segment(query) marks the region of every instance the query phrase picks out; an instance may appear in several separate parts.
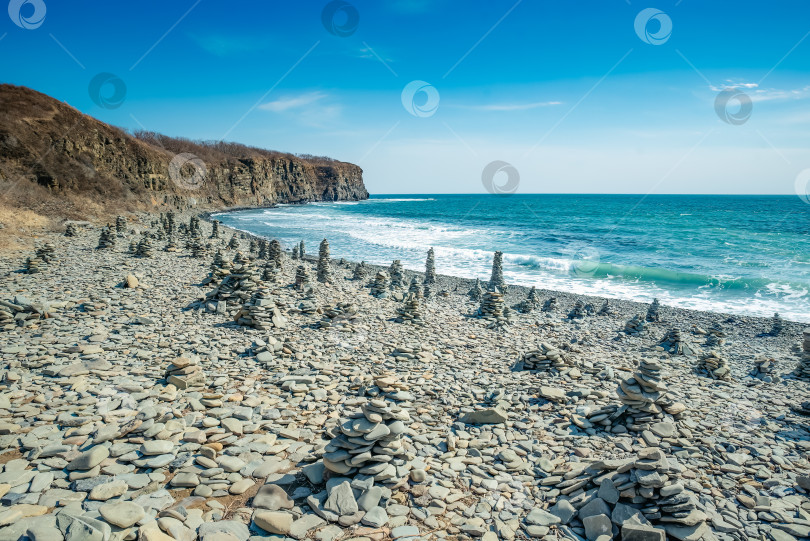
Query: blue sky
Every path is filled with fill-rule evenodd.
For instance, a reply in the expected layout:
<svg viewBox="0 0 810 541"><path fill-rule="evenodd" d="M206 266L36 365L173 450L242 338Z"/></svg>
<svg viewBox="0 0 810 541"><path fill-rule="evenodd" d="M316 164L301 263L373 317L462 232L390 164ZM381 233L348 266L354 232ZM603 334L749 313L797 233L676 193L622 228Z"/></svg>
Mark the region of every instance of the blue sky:
<svg viewBox="0 0 810 541"><path fill-rule="evenodd" d="M324 2L247 1L229 5L211 0L142 1L127 3L93 1L13 0L9 11L21 18L4 17L0 23L0 80L41 90L103 121L130 129L144 129L196 139L231 140L284 151L325 155L361 165L371 193L484 192L480 172L494 159L509 162L520 174L519 192L652 193L793 193L796 174L810 167L810 7L803 1L760 2L597 0L587 1L355 0L337 10L330 29L338 33L358 15L356 27L336 36L323 23L323 11L337 5ZM89 94L89 84L100 73L109 73L122 80L127 94L111 108ZM739 100L717 110L717 95L729 88L752 107L737 120ZM403 99L402 93L412 81L428 90ZM654 16L636 32L636 17L650 7ZM671 22L671 33L662 34L661 21ZM115 90L107 83L101 93Z"/></svg>

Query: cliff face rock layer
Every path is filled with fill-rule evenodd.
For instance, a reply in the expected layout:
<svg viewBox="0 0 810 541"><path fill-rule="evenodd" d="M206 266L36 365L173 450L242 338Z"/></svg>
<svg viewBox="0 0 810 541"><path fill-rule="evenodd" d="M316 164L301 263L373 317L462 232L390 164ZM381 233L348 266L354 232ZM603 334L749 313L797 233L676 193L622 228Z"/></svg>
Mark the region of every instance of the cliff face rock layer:
<svg viewBox="0 0 810 541"><path fill-rule="evenodd" d="M362 179L362 171L358 166L325 158L302 157L230 143L201 143L149 133L137 133L133 135L83 114L66 104L28 88L0 84L0 186L7 194L35 190L57 197L86 197L102 207L107 203L116 202L138 207L219 208L328 200L359 200L369 198Z"/></svg>

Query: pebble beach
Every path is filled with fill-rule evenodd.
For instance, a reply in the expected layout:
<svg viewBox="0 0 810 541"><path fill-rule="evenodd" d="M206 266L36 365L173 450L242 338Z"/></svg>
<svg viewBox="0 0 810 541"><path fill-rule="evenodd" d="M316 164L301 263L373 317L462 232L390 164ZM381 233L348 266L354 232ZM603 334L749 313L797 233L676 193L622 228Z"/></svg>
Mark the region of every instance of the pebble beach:
<svg viewBox="0 0 810 541"><path fill-rule="evenodd" d="M442 274L442 259L426 255L426 273L343 260L324 243L290 250L189 213L132 215L105 229L79 222L37 240L38 252L0 258L0 540L112 540L243 541L270 538L327 541L485 539L681 541L810 538L810 391L810 329L792 320L713 313L522 287L504 282L495 253L492 279L483 283Z"/></svg>

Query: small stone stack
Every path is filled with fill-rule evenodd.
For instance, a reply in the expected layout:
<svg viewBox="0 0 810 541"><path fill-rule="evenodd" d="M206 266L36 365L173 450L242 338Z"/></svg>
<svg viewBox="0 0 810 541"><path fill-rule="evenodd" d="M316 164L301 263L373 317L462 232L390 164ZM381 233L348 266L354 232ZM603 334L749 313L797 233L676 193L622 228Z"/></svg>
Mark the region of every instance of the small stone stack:
<svg viewBox="0 0 810 541"><path fill-rule="evenodd" d="M802 343L802 351L799 363L796 369L796 376L803 379L810 379L810 328L806 328L803 330Z"/></svg>
<svg viewBox="0 0 810 541"><path fill-rule="evenodd" d="M753 378L766 383L778 383L780 380L776 373L777 362L774 358L760 357L754 360L754 369L748 374Z"/></svg>
<svg viewBox="0 0 810 541"><path fill-rule="evenodd" d="M124 236L127 231L127 224L126 220L123 216L119 215L116 219L115 225L115 229L118 236Z"/></svg>
<svg viewBox="0 0 810 541"><path fill-rule="evenodd" d="M206 383L206 378L196 358L179 357L173 360L168 366L165 373L165 378L168 384L174 385L178 389L182 390L192 387L204 387Z"/></svg>
<svg viewBox="0 0 810 541"><path fill-rule="evenodd" d="M641 360L635 374L621 381L616 390L619 399L627 408L626 413L629 419L626 423L627 429L636 431L645 429L649 424L662 415L662 410L670 406L670 402L667 397L667 389L662 377L662 366L659 362L652 360Z"/></svg>
<svg viewBox="0 0 810 541"><path fill-rule="evenodd" d="M358 310L355 304L347 302L339 302L334 305L328 305L323 308L322 313L322 318L316 323L316 327L322 329L330 329L347 332L353 332L354 328L353 324L357 316Z"/></svg>
<svg viewBox="0 0 810 541"><path fill-rule="evenodd" d="M282 264L282 250L281 245L279 241L274 239L268 243L267 259L271 261L281 270Z"/></svg>
<svg viewBox="0 0 810 541"><path fill-rule="evenodd" d="M192 215L189 220L188 233L190 235L201 235L201 227L199 217L195 215Z"/></svg>
<svg viewBox="0 0 810 541"><path fill-rule="evenodd" d="M212 269L211 282L215 282L215 276L222 276L221 283L206 295L206 302L217 301L225 301L239 307L250 299L258 287L262 277L259 272L242 253L238 252L234 257L233 266L229 273L224 274L225 269L218 273Z"/></svg>
<svg viewBox="0 0 810 541"><path fill-rule="evenodd" d="M249 242L248 251L249 254L254 255L258 253L258 245L255 239L251 238Z"/></svg>
<svg viewBox="0 0 810 541"><path fill-rule="evenodd" d="M693 355L694 351L691 346L684 341L682 337L680 329L670 329L662 339L659 345L661 347L672 355Z"/></svg>
<svg viewBox="0 0 810 541"><path fill-rule="evenodd" d="M731 381L731 377L730 370L727 359L721 356L716 351L711 351L702 358L700 366L700 370L707 374L707 376L717 380Z"/></svg>
<svg viewBox="0 0 810 541"><path fill-rule="evenodd" d="M547 299L543 305L542 310L544 312L552 312L556 311L557 307L557 299L554 297L550 297L552 298Z"/></svg>
<svg viewBox="0 0 810 541"><path fill-rule="evenodd" d="M418 299L422 299L424 296L423 289L420 285L418 280L415 276L411 281L409 287L408 292L414 294Z"/></svg>
<svg viewBox="0 0 810 541"><path fill-rule="evenodd" d="M522 361L524 370L536 370L545 371L558 370L560 371L567 370L574 366L573 362L567 357L565 353L549 344L544 342L540 344L539 349L527 352L523 357Z"/></svg>
<svg viewBox="0 0 810 541"><path fill-rule="evenodd" d="M153 257L153 250L151 241L148 236L144 236L138 244L136 252L137 257L145 258L149 258Z"/></svg>
<svg viewBox="0 0 810 541"><path fill-rule="evenodd" d="M299 255L298 251L299 249L297 245L295 246L293 246L291 253L291 259L293 260L297 260L299 259Z"/></svg>
<svg viewBox="0 0 810 541"><path fill-rule="evenodd" d="M36 256L31 257L27 257L26 260L24 273L28 274L37 274L42 272L47 268L47 264L40 258Z"/></svg>
<svg viewBox="0 0 810 541"><path fill-rule="evenodd" d="M384 270L380 270L376 273L374 281L371 286L371 295L372 295L378 298L387 298L389 295L390 283L388 275Z"/></svg>
<svg viewBox="0 0 810 541"><path fill-rule="evenodd" d="M324 448L323 463L327 470L341 476L351 476L356 475L372 477L375 483L395 484L406 477L410 470L407 444L402 438L410 421L410 416L406 410L386 400L373 399L361 405L361 410L340 419L340 425L327 431L333 438ZM327 500L324 505L328 510L331 502Z"/></svg>
<svg viewBox="0 0 810 541"><path fill-rule="evenodd" d="M191 241L190 246L191 256L194 258L200 258L204 256L207 252L207 248L205 244L200 237L196 237Z"/></svg>
<svg viewBox="0 0 810 541"><path fill-rule="evenodd" d="M268 259L268 241L265 239L260 239L258 242L258 253L257 255L258 259Z"/></svg>
<svg viewBox="0 0 810 541"><path fill-rule="evenodd" d="M641 315L637 314L626 323L624 328L624 332L628 335L634 336L642 334L644 332L646 324L645 318Z"/></svg>
<svg viewBox="0 0 810 541"><path fill-rule="evenodd" d="M657 298L654 299L648 308L645 318L647 322L660 322L660 304Z"/></svg>
<svg viewBox="0 0 810 541"><path fill-rule="evenodd" d="M217 220L213 220L212 223L212 231L210 237L212 239L216 239L220 238L220 231L219 226L220 222Z"/></svg>
<svg viewBox="0 0 810 541"><path fill-rule="evenodd" d="M178 250L178 246L173 235L170 235L168 238L167 243L164 249L164 251L169 252L177 252Z"/></svg>
<svg viewBox="0 0 810 541"><path fill-rule="evenodd" d="M328 241L324 238L320 244L319 249L319 255L317 267L317 280L322 283L331 283L332 279L330 253L330 249Z"/></svg>
<svg viewBox="0 0 810 541"><path fill-rule="evenodd" d="M502 262L503 255L501 251L496 251L494 254L493 259L491 275L488 287L490 290L494 288L503 293L507 293L507 286L503 277Z"/></svg>
<svg viewBox="0 0 810 541"><path fill-rule="evenodd" d="M281 280L282 275L280 269L276 266L274 262L268 260L263 269L261 279L263 282L271 284L279 284Z"/></svg>
<svg viewBox="0 0 810 541"><path fill-rule="evenodd" d="M505 309L505 305L502 293L496 290L487 290L482 298L477 314L477 318L484 319L487 323L487 328L491 328L509 324L510 322Z"/></svg>
<svg viewBox="0 0 810 541"><path fill-rule="evenodd" d="M170 236L176 231L175 215L173 211L168 211L166 218L165 229L166 233Z"/></svg>
<svg viewBox="0 0 810 541"><path fill-rule="evenodd" d="M726 334L722 326L719 322L715 322L707 331L707 336L705 344L708 347L717 347L722 346L725 342Z"/></svg>
<svg viewBox="0 0 810 541"><path fill-rule="evenodd" d="M468 296L472 301L479 302L482 298L484 294L484 290L481 285L480 281L477 277L474 284L468 292Z"/></svg>
<svg viewBox="0 0 810 541"><path fill-rule="evenodd" d="M409 290L402 305L397 308L397 316L395 321L399 323L403 323L415 325L423 325L424 321L421 310L419 294L413 290ZM415 288L419 288L418 283Z"/></svg>
<svg viewBox="0 0 810 541"><path fill-rule="evenodd" d="M540 299L535 286L532 286L526 298L517 306L517 310L523 313L527 314L531 313L535 310L540 306Z"/></svg>
<svg viewBox="0 0 810 541"><path fill-rule="evenodd" d="M0 329L7 331L13 330L17 326L22 326L39 319L50 317L49 313L51 309L49 306L36 303L31 303L27 298L18 295L11 300L6 300L0 299Z"/></svg>
<svg viewBox="0 0 810 541"><path fill-rule="evenodd" d="M260 330L265 331L275 328L284 328L287 324L287 320L282 314L272 296L269 289L265 287L259 287L255 292L249 301L243 304L242 308L235 314L234 319L239 325L251 327Z"/></svg>
<svg viewBox="0 0 810 541"><path fill-rule="evenodd" d="M394 260L390 266L388 272L390 279L390 285L391 289L400 289L404 288L406 284L402 265L400 260Z"/></svg>
<svg viewBox="0 0 810 541"><path fill-rule="evenodd" d="M239 240L236 234L234 233L231 238L227 246L228 249L239 250L240 246Z"/></svg>
<svg viewBox="0 0 810 541"><path fill-rule="evenodd" d="M64 237L77 237L79 234L78 229L75 224L71 223L68 223L66 227L64 235L66 236Z"/></svg>
<svg viewBox="0 0 810 541"><path fill-rule="evenodd" d="M294 286L297 291L303 291L308 285L310 283L310 279L308 267L306 264L302 264L297 267L296 272Z"/></svg>
<svg viewBox="0 0 810 541"><path fill-rule="evenodd" d="M586 311L584 302L581 300L577 300L568 315L568 319L580 319L586 317Z"/></svg>
<svg viewBox="0 0 810 541"><path fill-rule="evenodd" d="M613 311L609 304L609 300L605 300L602 306L597 313L598 316L608 316L613 314Z"/></svg>
<svg viewBox="0 0 810 541"><path fill-rule="evenodd" d="M52 242L47 242L41 246L37 249L35 253L37 258L48 264L52 263L56 261L56 251L55 246Z"/></svg>
<svg viewBox="0 0 810 541"><path fill-rule="evenodd" d="M775 313L772 319L772 328L767 334L771 336L779 336L784 328L784 322L779 313Z"/></svg>
<svg viewBox="0 0 810 541"><path fill-rule="evenodd" d="M111 229L107 226L102 229L97 247L97 249L113 249L115 246L115 238L113 234Z"/></svg>
<svg viewBox="0 0 810 541"><path fill-rule="evenodd" d="M431 246L427 253L426 264L425 269L426 267L423 283L429 285L436 283L435 258L434 250Z"/></svg>
<svg viewBox="0 0 810 541"><path fill-rule="evenodd" d="M130 241L127 252L131 255L136 255L138 247L138 242L134 239Z"/></svg>
<svg viewBox="0 0 810 541"><path fill-rule="evenodd" d="M305 245L304 240L301 240L299 244L299 248L298 253L300 259L304 260L306 256Z"/></svg>
<svg viewBox="0 0 810 541"><path fill-rule="evenodd" d="M355 266L353 273L352 280L363 280L368 274L368 268L363 260Z"/></svg>

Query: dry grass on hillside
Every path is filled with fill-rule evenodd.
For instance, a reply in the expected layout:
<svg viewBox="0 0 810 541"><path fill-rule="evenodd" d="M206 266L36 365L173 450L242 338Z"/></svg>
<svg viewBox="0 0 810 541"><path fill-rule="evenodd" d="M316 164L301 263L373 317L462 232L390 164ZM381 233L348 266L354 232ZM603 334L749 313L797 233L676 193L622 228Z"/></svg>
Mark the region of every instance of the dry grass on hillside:
<svg viewBox="0 0 810 541"><path fill-rule="evenodd" d="M31 248L35 239L53 227L51 219L35 212L14 207L0 200L0 223L3 227L0 231L0 252L19 251Z"/></svg>

